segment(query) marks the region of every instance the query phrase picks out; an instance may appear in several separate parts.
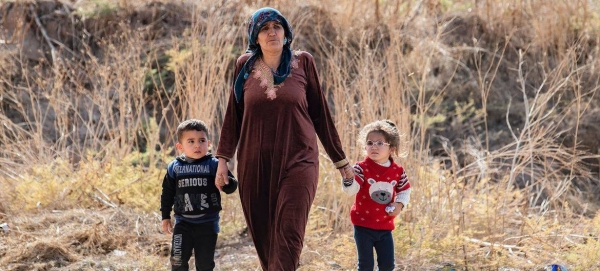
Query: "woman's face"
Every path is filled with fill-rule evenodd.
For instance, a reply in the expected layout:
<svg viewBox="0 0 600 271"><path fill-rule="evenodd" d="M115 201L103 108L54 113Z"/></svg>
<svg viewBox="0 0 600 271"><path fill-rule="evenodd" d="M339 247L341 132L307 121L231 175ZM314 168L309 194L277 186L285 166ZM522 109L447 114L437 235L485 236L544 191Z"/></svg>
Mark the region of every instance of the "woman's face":
<svg viewBox="0 0 600 271"><path fill-rule="evenodd" d="M282 25L275 21L269 21L262 26L258 33L257 42L263 52L268 52L272 53L281 52L283 48L285 35L285 31Z"/></svg>

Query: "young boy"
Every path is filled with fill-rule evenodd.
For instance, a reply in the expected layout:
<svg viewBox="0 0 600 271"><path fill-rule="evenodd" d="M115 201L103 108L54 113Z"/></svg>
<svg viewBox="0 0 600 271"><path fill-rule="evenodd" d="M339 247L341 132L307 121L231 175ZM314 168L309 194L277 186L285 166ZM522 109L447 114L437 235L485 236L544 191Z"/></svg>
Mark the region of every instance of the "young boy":
<svg viewBox="0 0 600 271"><path fill-rule="evenodd" d="M171 256L170 260L173 271L189 270L188 262L194 249L196 270L211 270L215 267L214 255L219 228L219 212L221 208L221 195L215 184L215 179L218 160L209 152L210 142L208 138L209 132L204 122L194 119L189 119L178 125L176 133L178 140L176 147L181 154L169 164L163 181L161 198L162 228L165 234L173 234ZM237 181L229 171L229 184L222 190L229 195L237 189ZM175 212L175 223L174 230L171 220L171 210Z"/></svg>

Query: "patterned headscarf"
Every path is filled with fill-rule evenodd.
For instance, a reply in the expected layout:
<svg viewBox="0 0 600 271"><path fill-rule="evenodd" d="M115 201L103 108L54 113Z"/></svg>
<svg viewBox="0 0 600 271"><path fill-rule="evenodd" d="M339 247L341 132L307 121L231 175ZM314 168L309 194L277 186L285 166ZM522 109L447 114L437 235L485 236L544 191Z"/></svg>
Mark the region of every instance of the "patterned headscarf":
<svg viewBox="0 0 600 271"><path fill-rule="evenodd" d="M292 27L284 16L277 10L269 7L265 7L258 10L252 15L249 21L248 32L248 36L249 44L246 53L251 53L251 55L243 66L234 83L234 89L236 101L239 102L243 97L243 87L245 82L253 68L256 61L262 54L261 48L257 42L258 34L262 26L269 21L275 21L283 26L285 33L284 45L280 63L277 69L273 74L275 86L281 83L289 76L291 69L290 65L292 58L291 44L293 37Z"/></svg>

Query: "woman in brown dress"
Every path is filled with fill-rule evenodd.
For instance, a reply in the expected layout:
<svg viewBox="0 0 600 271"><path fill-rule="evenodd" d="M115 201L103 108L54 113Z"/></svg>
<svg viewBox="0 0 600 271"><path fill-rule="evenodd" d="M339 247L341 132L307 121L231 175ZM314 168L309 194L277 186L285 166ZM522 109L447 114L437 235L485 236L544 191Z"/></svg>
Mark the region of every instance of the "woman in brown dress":
<svg viewBox="0 0 600 271"><path fill-rule="evenodd" d="M256 11L250 19L248 31L249 45L247 53L238 58L235 72L236 78L227 108L216 155L219 159L216 184L220 188L227 183L227 162L234 156L237 147L239 189L243 212L263 270L276 271L297 269L309 213L316 192L319 175L319 156L317 135L326 152L340 172L343 178L353 178L354 174L345 156L324 95L312 55L301 51L292 51L290 46L293 39L292 28L279 11L271 8L263 8Z"/></svg>

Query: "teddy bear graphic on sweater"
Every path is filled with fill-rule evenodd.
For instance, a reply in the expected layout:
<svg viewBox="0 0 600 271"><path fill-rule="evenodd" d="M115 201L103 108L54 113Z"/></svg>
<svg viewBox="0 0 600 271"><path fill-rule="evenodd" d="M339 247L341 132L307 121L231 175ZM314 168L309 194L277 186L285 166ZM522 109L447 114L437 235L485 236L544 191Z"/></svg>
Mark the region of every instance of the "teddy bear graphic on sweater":
<svg viewBox="0 0 600 271"><path fill-rule="evenodd" d="M387 204L391 202L393 197L394 190L397 183L397 181L393 180L390 182L377 181L371 178L367 180L370 185L369 190L369 194L372 200L380 204Z"/></svg>

